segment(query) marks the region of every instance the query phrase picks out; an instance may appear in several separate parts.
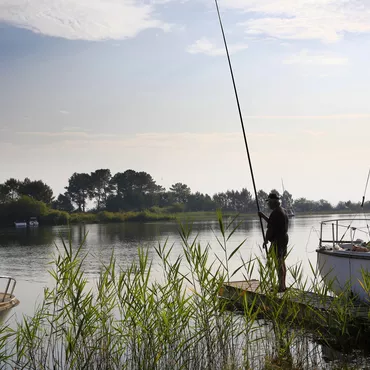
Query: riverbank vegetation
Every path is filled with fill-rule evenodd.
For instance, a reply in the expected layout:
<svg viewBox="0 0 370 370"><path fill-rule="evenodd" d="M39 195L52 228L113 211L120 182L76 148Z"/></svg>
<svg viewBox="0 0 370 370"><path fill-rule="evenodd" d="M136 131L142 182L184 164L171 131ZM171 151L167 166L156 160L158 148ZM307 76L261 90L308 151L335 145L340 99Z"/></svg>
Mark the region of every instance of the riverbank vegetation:
<svg viewBox="0 0 370 370"><path fill-rule="evenodd" d="M14 221L28 221L29 217L38 217L43 224L57 224L71 222L118 222L132 220L148 221L190 217L190 213L196 214L195 218L208 219L205 215L213 213L218 209L231 214L257 215L255 198L248 189L230 190L212 195L192 191L185 183L175 183L167 190L156 182L149 173L130 170L112 175L109 169L99 169L89 174L85 173L74 173L69 179L64 193L54 197L52 189L41 180L31 180L27 178L22 181L11 178L0 185L0 225L12 225ZM293 199L292 195L286 190L281 194L283 207L293 208L295 213L317 213L370 212L370 201L363 204L343 201L334 206L325 200L314 201L303 198ZM259 190L257 196L262 211L267 211L265 200L268 194L263 190ZM280 194L275 188L267 192L271 191Z"/></svg>
<svg viewBox="0 0 370 370"><path fill-rule="evenodd" d="M352 351L349 340L352 321L345 313L349 311L353 301L344 296L336 298L331 308L332 320L324 326L308 328L300 323L298 303L294 305L294 288L313 289L325 299L326 293L317 276L311 281L304 281L299 265L290 268L288 278L292 286L282 299L276 301L276 277L272 264L256 258L244 261L238 255L239 247L229 251L228 242L238 226L238 220L225 220L219 215L219 230L215 230L224 255L214 259L211 246L201 246L189 227L179 227L183 248L181 256L174 256L170 244L158 245L156 252L162 268L162 277L153 270L146 249L138 249L138 259L123 269L113 254L109 262L101 264L101 270L92 289L84 271L84 257L81 246L72 246L71 241L62 244L52 266L53 286L47 289L33 316L20 319L16 326L4 324L0 328L0 363L13 369L87 369L112 370L201 369L218 370L241 369L265 370L272 369L349 369L366 368L368 364L362 350ZM243 311L229 311L229 303L217 297L221 286L241 274L248 280L255 269L259 270L261 285L273 304L266 310L257 305L257 300L247 301ZM342 349L347 353L332 362L324 354L332 354ZM311 321L322 321L322 311L311 311ZM239 268L230 270L231 260L240 258ZM356 341L369 334L357 331ZM287 306L289 296L293 303Z"/></svg>
<svg viewBox="0 0 370 370"><path fill-rule="evenodd" d="M174 220L175 216L171 214L163 212L159 212L155 209L135 212L110 212L106 211L94 212L76 212L70 213L52 208L44 203L36 200L28 196L22 196L17 199L4 203L0 204L0 225L7 226L13 226L13 221L27 221L32 217L36 217L41 225L54 225L84 223L99 223L122 222L165 221Z"/></svg>

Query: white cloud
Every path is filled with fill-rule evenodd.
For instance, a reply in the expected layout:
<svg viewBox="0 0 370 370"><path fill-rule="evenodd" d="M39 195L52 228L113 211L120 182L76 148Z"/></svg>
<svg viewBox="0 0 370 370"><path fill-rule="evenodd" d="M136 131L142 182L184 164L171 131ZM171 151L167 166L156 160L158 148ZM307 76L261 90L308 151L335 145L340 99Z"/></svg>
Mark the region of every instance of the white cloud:
<svg viewBox="0 0 370 370"><path fill-rule="evenodd" d="M349 62L347 58L337 56L326 53L322 54L311 54L306 49L297 54L294 54L288 58L282 61L285 64L291 64L314 65L345 65Z"/></svg>
<svg viewBox="0 0 370 370"><path fill-rule="evenodd" d="M308 134L308 135L316 137L326 135L326 132L322 131L316 131L308 130L304 130L303 133Z"/></svg>
<svg viewBox="0 0 370 370"><path fill-rule="evenodd" d="M370 119L370 114L353 113L355 114L344 114L322 115L266 115L250 116L246 116L247 119L263 119L270 120L283 119L285 120L290 119L295 120L299 119L310 120L327 120L350 119L350 120L357 119Z"/></svg>
<svg viewBox="0 0 370 370"><path fill-rule="evenodd" d="M370 2L367 0L350 0L344 1L332 0L222 0L221 5L223 9L228 9L237 10L248 13L249 19L239 25L245 27L246 34L257 34L275 37L281 39L317 39L326 42L334 42L340 40L345 33L366 33L370 32Z"/></svg>
<svg viewBox="0 0 370 370"><path fill-rule="evenodd" d="M73 132L71 131L75 132L78 131L76 132L80 132L82 131L81 127L77 126L66 126L62 128L62 131L67 132Z"/></svg>
<svg viewBox="0 0 370 370"><path fill-rule="evenodd" d="M95 41L109 39L123 39L133 37L143 30L150 28L159 28L165 30L169 30L169 25L161 21L154 16L155 4L159 4L158 1L145 4L138 0L31 0L0 0L0 21L46 35L71 39L91 40Z"/></svg>
<svg viewBox="0 0 370 370"><path fill-rule="evenodd" d="M218 47L207 38L203 37L203 38L199 39L187 48L187 51L192 54L205 54L211 56L216 56L225 55L226 52L224 47ZM231 54L247 49L249 45L243 44L228 44L229 53Z"/></svg>
<svg viewBox="0 0 370 370"><path fill-rule="evenodd" d="M97 133L81 131L64 131L50 132L46 131L30 132L15 132L20 137L24 137L33 136L32 143L38 142L38 145L51 145L56 142L63 143L70 146L79 147L92 144L112 149L117 147L138 148L157 148L163 150L187 150L195 145L201 147L211 147L218 150L221 145L229 144L233 147L239 143L242 145L242 136L240 132L219 133L221 132L201 133L182 132L180 133L147 133L131 135L121 135L106 133ZM275 137L276 133L262 132L251 132L247 133L248 137ZM29 139L22 144L29 145Z"/></svg>
<svg viewBox="0 0 370 370"><path fill-rule="evenodd" d="M73 131L74 129L78 129L78 127L68 127L61 131L54 132L38 131L20 131L15 133L18 135L28 136L43 137L71 137L69 136L81 138L82 137L91 139L105 137L113 137L113 139L116 135L115 134L99 133L90 133L83 131ZM66 129L68 129L71 131L66 131Z"/></svg>

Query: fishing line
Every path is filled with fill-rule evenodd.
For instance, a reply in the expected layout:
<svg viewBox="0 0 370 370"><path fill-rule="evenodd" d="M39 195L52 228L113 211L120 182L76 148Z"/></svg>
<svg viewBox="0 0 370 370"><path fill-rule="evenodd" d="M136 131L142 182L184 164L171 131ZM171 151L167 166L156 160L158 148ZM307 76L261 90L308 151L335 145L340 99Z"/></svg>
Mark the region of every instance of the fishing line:
<svg viewBox="0 0 370 370"><path fill-rule="evenodd" d="M218 18L222 34L225 48L227 56L229 68L232 80L236 100L240 121L241 125L248 159L252 180L255 196L257 207L258 212L260 212L260 208L257 193L254 176L251 159L248 146L241 109L235 80L233 71L230 57L226 39L222 21L220 12L217 0L215 0L216 10L217 10ZM259 215L261 229L264 242L264 247L267 254L267 249L265 243L266 242L263 224L262 219Z"/></svg>
<svg viewBox="0 0 370 370"><path fill-rule="evenodd" d="M365 187L364 194L362 200L361 207L363 211L364 216L365 214L365 219L367 220L363 207L364 206L365 198L367 190L369 180L370 176L370 168L369 171ZM368 235L370 238L370 228L367 222Z"/></svg>
<svg viewBox="0 0 370 370"><path fill-rule="evenodd" d="M310 251L308 251L308 247L310 240L312 232L315 232L319 240L320 238L320 236L318 231L313 225L310 230L310 231L307 242L305 248L305 250L307 254L316 252L316 250Z"/></svg>
<svg viewBox="0 0 370 370"><path fill-rule="evenodd" d="M363 197L361 206L363 209L366 194L369 180L370 176L370 168L369 171L367 179L365 188Z"/></svg>

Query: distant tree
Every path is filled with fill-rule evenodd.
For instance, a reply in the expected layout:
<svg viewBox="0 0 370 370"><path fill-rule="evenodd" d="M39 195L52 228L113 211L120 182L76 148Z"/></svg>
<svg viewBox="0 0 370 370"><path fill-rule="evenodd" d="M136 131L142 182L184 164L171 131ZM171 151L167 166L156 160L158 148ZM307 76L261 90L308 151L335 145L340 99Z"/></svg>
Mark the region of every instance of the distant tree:
<svg viewBox="0 0 370 370"><path fill-rule="evenodd" d="M237 192L233 190L229 190L227 191L226 192L226 200L227 198L226 208L224 208L224 210L231 211L236 211L237 205L238 192Z"/></svg>
<svg viewBox="0 0 370 370"><path fill-rule="evenodd" d="M311 200L307 200L306 198L299 198L295 200L293 204L294 210L298 212L314 212L318 210L317 203Z"/></svg>
<svg viewBox="0 0 370 370"><path fill-rule="evenodd" d="M29 178L25 178L24 181L19 183L19 187L18 191L19 195L23 195L28 196L38 201L41 201L47 204L51 204L53 200L53 192L50 186L49 186L40 180L35 181L31 181Z"/></svg>
<svg viewBox="0 0 370 370"><path fill-rule="evenodd" d="M370 201L366 201L363 206L362 211L366 211L369 212L370 210Z"/></svg>
<svg viewBox="0 0 370 370"><path fill-rule="evenodd" d="M220 192L213 195L213 200L215 203L217 208L224 210L226 210L228 206L228 198L226 194L222 192Z"/></svg>
<svg viewBox="0 0 370 370"><path fill-rule="evenodd" d="M59 210L69 212L69 213L73 211L74 209L74 205L73 207L72 201L68 193L67 192L64 194L59 194L58 198L53 203L53 208Z"/></svg>
<svg viewBox="0 0 370 370"><path fill-rule="evenodd" d="M216 204L208 194L203 194L199 192L195 192L197 193L191 194L189 196L186 205L186 211L212 211L216 210Z"/></svg>
<svg viewBox="0 0 370 370"><path fill-rule="evenodd" d="M173 196L174 202L179 203L186 203L191 193L191 189L186 184L180 183L175 183L175 184L171 186L169 190L173 193Z"/></svg>
<svg viewBox="0 0 370 370"><path fill-rule="evenodd" d="M333 206L327 201L322 199L318 202L318 207L320 211L331 211L333 210Z"/></svg>
<svg viewBox="0 0 370 370"><path fill-rule="evenodd" d="M261 190L260 189L257 193L257 195L259 206L261 211L264 212L268 211L268 207L266 201L268 195L265 191Z"/></svg>
<svg viewBox="0 0 370 370"><path fill-rule="evenodd" d="M137 172L133 170L128 170L123 173L118 173L114 175L111 181L116 190L116 195L109 197L109 201L107 201L107 210L116 210L119 206L119 210L141 210L159 204L159 200L164 191L164 188L156 184L151 175L145 172Z"/></svg>
<svg viewBox="0 0 370 370"><path fill-rule="evenodd" d="M203 207L203 211L215 211L217 208L215 203L212 199L210 195L206 194L203 197L202 201Z"/></svg>
<svg viewBox="0 0 370 370"><path fill-rule="evenodd" d="M98 211L105 208L108 197L111 195L114 189L114 185L111 182L112 177L109 169L100 169L91 173L91 185L92 183L91 190L91 198L96 200L97 209Z"/></svg>
<svg viewBox="0 0 370 370"><path fill-rule="evenodd" d="M255 201L250 191L249 191L245 188L243 188L239 193L237 205L237 211L240 212L247 212L252 211L256 209Z"/></svg>
<svg viewBox="0 0 370 370"><path fill-rule="evenodd" d="M359 212L363 211L363 208L361 208L361 204L360 202L354 203L350 201L340 201L335 208L335 210L342 211L348 211L346 212L353 211ZM366 206L366 203L365 204Z"/></svg>
<svg viewBox="0 0 370 370"><path fill-rule="evenodd" d="M224 193L218 193L213 196L213 200L217 207L225 211L243 212L244 213L251 211L255 209L255 205L254 200L251 193L244 187L241 191L229 190Z"/></svg>
<svg viewBox="0 0 370 370"><path fill-rule="evenodd" d="M70 198L77 206L79 212L85 212L86 204L88 198L91 197L92 187L91 176L86 173L75 173L68 179L68 185L69 186L65 187L67 193Z"/></svg>
<svg viewBox="0 0 370 370"><path fill-rule="evenodd" d="M8 191L7 187L3 184L0 184L0 203L3 204L7 202L8 202L9 198L8 195Z"/></svg>
<svg viewBox="0 0 370 370"><path fill-rule="evenodd" d="M20 181L13 178L9 178L4 184L6 193L7 193L7 197L12 200L14 200L18 198L19 196L19 189L21 184Z"/></svg>
<svg viewBox="0 0 370 370"><path fill-rule="evenodd" d="M158 205L161 207L167 207L174 203L173 198L173 193L164 191L158 194Z"/></svg>

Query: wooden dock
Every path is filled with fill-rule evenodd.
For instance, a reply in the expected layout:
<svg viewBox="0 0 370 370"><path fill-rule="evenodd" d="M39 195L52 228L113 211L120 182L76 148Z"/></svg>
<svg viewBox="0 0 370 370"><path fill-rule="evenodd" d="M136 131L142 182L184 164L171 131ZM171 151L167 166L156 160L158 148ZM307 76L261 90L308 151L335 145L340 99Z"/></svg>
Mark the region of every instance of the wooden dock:
<svg viewBox="0 0 370 370"><path fill-rule="evenodd" d="M13 307L17 306L20 302L19 301L15 296L10 294L0 293L0 312L3 311L8 310Z"/></svg>
<svg viewBox="0 0 370 370"><path fill-rule="evenodd" d="M219 297L238 309L258 312L259 316L269 319L277 319L277 314L281 320L283 318L294 324L302 325L307 324L317 327L329 327L339 322L345 317L347 321L357 328L360 326L365 328L368 333L370 330L370 305L362 302L349 299L345 300L329 296L322 295L312 292L289 288L286 292L281 293L262 287L258 280L250 280L248 281L242 281L228 282L223 284L219 291Z"/></svg>

